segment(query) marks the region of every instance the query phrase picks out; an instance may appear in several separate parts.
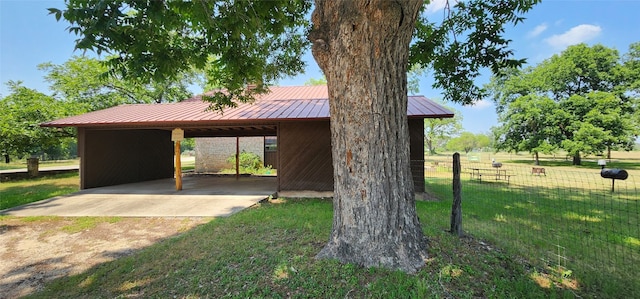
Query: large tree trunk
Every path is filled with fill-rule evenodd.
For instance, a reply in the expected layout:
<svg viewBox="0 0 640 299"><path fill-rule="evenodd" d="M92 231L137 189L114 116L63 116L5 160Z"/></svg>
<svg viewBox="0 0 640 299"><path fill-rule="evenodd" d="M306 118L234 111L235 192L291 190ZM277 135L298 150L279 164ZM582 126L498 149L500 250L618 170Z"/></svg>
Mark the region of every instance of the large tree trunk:
<svg viewBox="0 0 640 299"><path fill-rule="evenodd" d="M421 0L404 1L398 2L393 1L317 0L312 19L314 26L309 36L313 44L313 55L326 76L329 91L334 175L334 215L332 232L328 243L319 254L317 258L329 258L365 266L379 266L413 272L422 267L427 254L427 242L416 213L414 189L410 168L407 112L407 80L408 48Z"/></svg>

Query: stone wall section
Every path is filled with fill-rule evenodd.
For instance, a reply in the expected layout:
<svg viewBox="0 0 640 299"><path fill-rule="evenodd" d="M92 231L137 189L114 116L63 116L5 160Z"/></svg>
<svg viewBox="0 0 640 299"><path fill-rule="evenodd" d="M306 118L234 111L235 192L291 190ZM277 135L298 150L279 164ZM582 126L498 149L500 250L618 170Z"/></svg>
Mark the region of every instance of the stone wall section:
<svg viewBox="0 0 640 299"><path fill-rule="evenodd" d="M228 169L236 167L226 161L236 153L236 137L215 137L213 138L196 138L195 143L195 172L201 173L218 172L222 169ZM239 137L240 152L244 151L253 153L257 155L264 161L264 137Z"/></svg>

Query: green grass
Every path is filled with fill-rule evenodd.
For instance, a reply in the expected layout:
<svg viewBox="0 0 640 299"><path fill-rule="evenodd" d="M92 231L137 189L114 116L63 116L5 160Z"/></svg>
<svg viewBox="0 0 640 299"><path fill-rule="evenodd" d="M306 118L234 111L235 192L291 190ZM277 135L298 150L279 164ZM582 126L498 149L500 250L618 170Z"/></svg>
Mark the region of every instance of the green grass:
<svg viewBox="0 0 640 299"><path fill-rule="evenodd" d="M72 160L61 160L43 161L39 161L39 167L42 168L47 167L64 166L75 165L79 165L79 159L74 159ZM0 163L0 170L19 169L26 169L27 165L26 158L21 160L14 160L9 163Z"/></svg>
<svg viewBox="0 0 640 299"><path fill-rule="evenodd" d="M0 210L5 209L45 199L57 196L68 194L79 190L79 178L78 173L66 173L51 176L47 176L34 179L19 180L0 183Z"/></svg>
<svg viewBox="0 0 640 299"><path fill-rule="evenodd" d="M184 171L191 171L195 169L195 157L189 156L182 156L181 159L181 170Z"/></svg>
<svg viewBox="0 0 640 299"><path fill-rule="evenodd" d="M430 260L422 271L413 276L381 269L363 269L355 266L315 260L314 256L326 242L331 228L331 203L323 200L290 201L280 204L271 203L220 219L145 249L132 256L100 265L82 274L58 279L33 297L92 297L101 298L143 296L191 298L204 297L373 297L432 298L446 297L465 298L476 297L521 298L572 297L576 294L587 298L640 297L640 282L636 275L640 257L638 193L631 176L614 194L608 191L608 182L599 178L598 172L577 178L559 170L562 166L546 165L549 176L534 176L527 172L531 165L522 165L524 173L517 172L511 183L470 181L464 175L463 190L463 229L473 237L458 239L447 234L451 204L451 180L449 174L427 179L427 189L443 201L418 202L418 212L426 234L430 240ZM41 199L77 190L77 173L53 177L0 184L2 203L8 195L33 202L42 189L50 190ZM67 228L72 231L90 228L94 221L80 219ZM518 163L505 164L505 168L515 173Z"/></svg>
<svg viewBox="0 0 640 299"><path fill-rule="evenodd" d="M529 262L548 275L559 274L579 292L589 297L616 297L629 294L631 298L640 296L640 282L637 278L637 266L640 262L640 232L637 190L632 193L612 193L606 188L598 188L594 185L572 187L536 184L522 185L511 185L463 180L463 226L466 231L478 237L487 239L510 252L526 257ZM433 178L428 180L428 188L440 198L452 198L451 179ZM532 181L546 179L534 177Z"/></svg>
<svg viewBox="0 0 640 299"><path fill-rule="evenodd" d="M468 238L459 239L444 232L442 224L447 216L443 203L418 203L419 217L438 221L425 221L424 228L430 239L430 257L425 268L415 275L376 268L366 268L324 260L316 260L314 256L326 242L331 229L332 215L331 201L322 200L286 200L282 203L268 203L239 213L227 218L220 218L180 235L163 241L127 257L99 265L83 273L58 279L48 284L43 291L32 295L32 298L66 297L101 298L149 297L166 298L206 298L210 297L259 298L352 298L469 298L478 297L521 298L574 297L572 292L558 288L543 288L536 283L531 268L520 260L494 248L486 249L475 240Z"/></svg>

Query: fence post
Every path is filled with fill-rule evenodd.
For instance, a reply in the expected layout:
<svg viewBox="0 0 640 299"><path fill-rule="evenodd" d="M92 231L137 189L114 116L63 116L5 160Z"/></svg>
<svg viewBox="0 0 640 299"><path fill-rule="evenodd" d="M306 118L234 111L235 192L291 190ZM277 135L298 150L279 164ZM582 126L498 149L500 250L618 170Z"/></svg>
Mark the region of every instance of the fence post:
<svg viewBox="0 0 640 299"><path fill-rule="evenodd" d="M456 152L453 156L453 200L451 216L451 222L450 233L456 235L460 237L463 235L462 224L462 216L461 203L462 199L461 194L461 186L460 175L461 171L460 160L460 154Z"/></svg>

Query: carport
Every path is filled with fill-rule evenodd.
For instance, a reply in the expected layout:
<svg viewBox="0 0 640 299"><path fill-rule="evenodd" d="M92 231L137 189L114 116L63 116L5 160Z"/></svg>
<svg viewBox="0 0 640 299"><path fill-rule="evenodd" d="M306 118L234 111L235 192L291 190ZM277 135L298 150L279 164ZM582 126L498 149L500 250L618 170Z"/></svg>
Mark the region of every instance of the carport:
<svg viewBox="0 0 640 299"><path fill-rule="evenodd" d="M78 151L80 159L80 183L83 190L92 188L163 179L173 180L174 173L172 131L177 128L183 129L185 137L278 136L278 174L276 184L276 191L333 191L333 172L331 154L331 141L328 94L326 86L300 86L296 87L270 87L270 93L261 96L253 103L240 103L234 108L225 109L223 113L207 110L209 104L199 96L177 103L123 105L41 124L50 127L76 127L78 136ZM422 96L409 96L408 114L409 120L411 165L417 192L424 192L424 118L441 118L454 117L452 112ZM185 184L182 192L188 192L189 187Z"/></svg>

